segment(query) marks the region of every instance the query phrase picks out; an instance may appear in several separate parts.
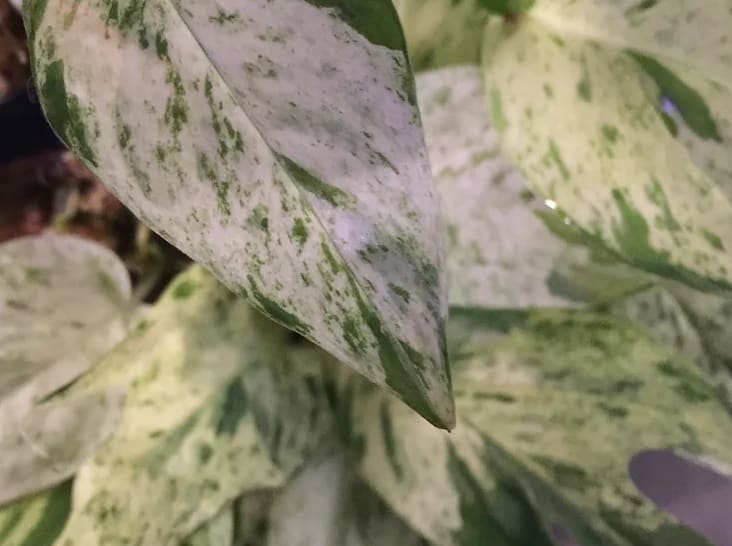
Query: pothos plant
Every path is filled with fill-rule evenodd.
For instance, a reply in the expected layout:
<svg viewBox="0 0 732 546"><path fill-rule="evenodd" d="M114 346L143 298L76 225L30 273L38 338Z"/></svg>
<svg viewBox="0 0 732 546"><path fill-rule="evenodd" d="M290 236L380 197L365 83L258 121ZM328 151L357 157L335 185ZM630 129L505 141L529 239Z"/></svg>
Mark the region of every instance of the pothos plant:
<svg viewBox="0 0 732 546"><path fill-rule="evenodd" d="M627 471L629 459L644 449L665 448L729 475L732 458L730 371L732 360L732 3L728 0L396 0L86 0L25 0L24 11L39 99L55 131L140 219L199 263L180 275L151 308L138 304L119 258L93 243L51 234L0 245L0 447L0 542L3 546L364 545L542 546L562 543L553 530L561 525L583 546L700 545L708 541L656 507L636 489Z"/></svg>

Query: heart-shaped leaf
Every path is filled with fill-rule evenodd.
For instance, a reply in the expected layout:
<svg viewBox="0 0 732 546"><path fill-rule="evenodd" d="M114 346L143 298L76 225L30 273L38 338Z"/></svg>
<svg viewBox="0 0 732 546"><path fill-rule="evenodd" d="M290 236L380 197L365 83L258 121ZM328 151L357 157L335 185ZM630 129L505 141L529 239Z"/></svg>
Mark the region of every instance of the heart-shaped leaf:
<svg viewBox="0 0 732 546"><path fill-rule="evenodd" d="M58 483L71 476L99 445L105 441L117 426L124 393L116 388L61 402L38 403L55 391L67 385L94 365L103 354L114 346L125 334L131 309L129 278L124 266L113 253L99 245L71 237L45 235L18 239L0 246L0 450L4 454L0 462L0 504Z"/></svg>
<svg viewBox="0 0 732 546"><path fill-rule="evenodd" d="M494 125L501 131L503 147L524 173L534 191L554 201L583 230L639 268L704 289L732 286L732 255L727 247L732 233L732 210L728 154L732 123L729 97L732 44L728 38L732 15L717 0L687 9L680 1L647 4L664 6L637 19L632 14L620 15L621 3L571 2L540 2L516 28L506 27L507 36L495 51L486 47L484 62ZM710 31L710 40L698 41L698 24L719 17ZM565 13L583 13L576 19L557 16ZM669 60L649 56L664 51ZM625 26L614 26L622 18Z"/></svg>
<svg viewBox="0 0 732 546"><path fill-rule="evenodd" d="M389 0L353 1L274 0L201 2L190 0L98 0L70 5L61 0L28 0L24 10L41 104L57 132L140 218L276 321L310 339L379 385L387 386L434 424L449 427L453 419L449 374L445 359L443 323L446 316L439 216L414 95L414 84L397 15Z"/></svg>
<svg viewBox="0 0 732 546"><path fill-rule="evenodd" d="M288 357L290 332L268 321L199 267L194 267L174 280L170 288L128 338L66 392L62 398L114 387L126 388L127 396L120 426L111 439L78 472L74 484L74 508L59 543L71 546L91 544L123 545L133 543L176 546L246 491L279 487L332 425L330 413L321 411L328 399L311 391L312 376L320 377L322 371L307 361Z"/></svg>

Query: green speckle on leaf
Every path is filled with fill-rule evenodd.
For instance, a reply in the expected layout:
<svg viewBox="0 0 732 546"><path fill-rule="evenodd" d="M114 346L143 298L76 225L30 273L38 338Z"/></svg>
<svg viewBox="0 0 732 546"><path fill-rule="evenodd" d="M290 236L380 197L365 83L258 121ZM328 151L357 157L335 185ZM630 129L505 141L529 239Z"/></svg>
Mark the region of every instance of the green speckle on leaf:
<svg viewBox="0 0 732 546"><path fill-rule="evenodd" d="M269 298L262 293L252 275L248 275L247 278L249 283L251 295L251 299L260 309L263 312L275 321L285 327L302 334L310 333L311 327L303 322L295 315L286 309L279 303Z"/></svg>
<svg viewBox="0 0 732 546"><path fill-rule="evenodd" d="M702 234L706 241L715 249L720 251L724 251L725 247L720 237L712 233L707 230L703 230Z"/></svg>
<svg viewBox="0 0 732 546"><path fill-rule="evenodd" d="M229 385L226 391L223 402L221 406L221 412L216 427L217 434L221 435L224 434L232 435L236 433L243 418L246 417L248 411L247 396L245 391L242 386L240 381L236 380Z"/></svg>
<svg viewBox="0 0 732 546"><path fill-rule="evenodd" d="M295 239L299 244L300 246L304 245L308 238L308 230L304 222L301 218L296 218L292 230L292 234Z"/></svg>
<svg viewBox="0 0 732 546"><path fill-rule="evenodd" d="M580 99L586 102L591 102L592 98L592 91L590 82L587 76L583 76L583 78L579 82L577 86L577 93Z"/></svg>
<svg viewBox="0 0 732 546"><path fill-rule="evenodd" d="M619 135L619 133L616 127L612 125L604 124L601 129L603 136L607 142L613 144L617 142Z"/></svg>
<svg viewBox="0 0 732 546"><path fill-rule="evenodd" d="M158 31L155 36L156 51L158 58L162 60L168 58L168 43L162 32Z"/></svg>
<svg viewBox="0 0 732 546"><path fill-rule="evenodd" d="M391 282L388 287L406 303L410 303L411 296L410 292L402 287L396 285Z"/></svg>
<svg viewBox="0 0 732 546"><path fill-rule="evenodd" d="M121 123L118 130L118 141L120 148L124 150L128 145L131 135L131 130L129 125Z"/></svg>
<svg viewBox="0 0 732 546"><path fill-rule="evenodd" d="M178 299L186 299L190 297L195 290L196 286L192 281L188 280L182 280L177 283L173 288L172 293L173 298Z"/></svg>
<svg viewBox="0 0 732 546"><path fill-rule="evenodd" d="M708 106L703 98L697 91L690 87L676 75L656 60L639 54L633 54L634 58L645 72L654 80L659 89L660 95L669 99L674 104L685 123L696 135L705 140L709 139L722 142L718 127Z"/></svg>
<svg viewBox="0 0 732 546"><path fill-rule="evenodd" d="M353 197L341 189L326 183L303 168L285 156L279 155L278 158L285 169L298 185L307 191L328 202L335 207L349 207L353 205L354 199Z"/></svg>
<svg viewBox="0 0 732 546"><path fill-rule="evenodd" d="M646 187L646 193L650 200L661 209L661 215L657 219L657 226L670 231L677 231L681 229L681 226L675 218L672 212L665 193L661 185L658 180L654 179L650 185Z"/></svg>
<svg viewBox="0 0 732 546"><path fill-rule="evenodd" d="M554 140L550 140L549 144L549 148L547 156L555 165L558 168L561 175L564 180L568 180L572 177L567 167L562 158L558 148Z"/></svg>
<svg viewBox="0 0 732 546"><path fill-rule="evenodd" d="M45 70L43 83L41 87L41 95L46 115L51 125L63 138L68 145L77 152L80 157L93 166L97 166L97 160L95 154L88 141L86 124L89 115L83 111L78 100L75 96L67 94L64 75L64 61L57 60L49 63Z"/></svg>
<svg viewBox="0 0 732 546"><path fill-rule="evenodd" d="M490 94L490 107L492 120L493 124L497 131L502 132L508 128L508 123L504 113L501 94L499 90L492 88Z"/></svg>

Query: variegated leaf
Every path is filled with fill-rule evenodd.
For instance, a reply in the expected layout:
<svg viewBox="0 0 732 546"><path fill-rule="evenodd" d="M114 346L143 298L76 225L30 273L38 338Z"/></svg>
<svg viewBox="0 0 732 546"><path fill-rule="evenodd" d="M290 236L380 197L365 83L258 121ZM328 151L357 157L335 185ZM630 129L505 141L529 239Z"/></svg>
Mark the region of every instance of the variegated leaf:
<svg viewBox="0 0 732 546"><path fill-rule="evenodd" d="M124 545L132 543L162 546L178 544L244 492L281 486L288 474L272 461L266 440L273 435L286 442L279 450L300 449L305 454L304 441L290 434L276 414L267 415L270 431L262 427L265 403L255 397L271 396L278 381L263 382L264 363L276 370L286 366L298 370L287 356L290 333L264 318L196 266L173 281L171 287L127 340L70 389L69 394L126 385L128 393L121 425L112 438L78 473L74 486L74 510L59 543L70 546L92 544ZM319 441L318 425L323 421L312 405L328 403L322 396L300 407L299 419L288 423L315 444ZM279 407L296 402L279 400Z"/></svg>
<svg viewBox="0 0 732 546"><path fill-rule="evenodd" d="M479 0L393 0L405 32L412 66L417 70L467 63L478 64L480 57L481 41L486 14L482 12Z"/></svg>
<svg viewBox="0 0 732 546"><path fill-rule="evenodd" d="M732 286L732 255L724 245L732 232L732 209L728 184L715 173L726 169L724 161L710 166L706 151L689 152L681 136L677 140L659 111L662 106L659 90L649 73L662 83L661 94L671 95L668 78L656 60L646 57L633 57L621 49L587 40L581 33L568 36L556 28L543 26L544 12L538 7L508 35L496 51L485 51L486 78L494 125L499 129L505 151L525 173L533 190L552 200L585 231L637 267L705 289ZM689 88L676 87L674 93L680 115L706 126L715 117L694 98L694 111L683 112L690 105L678 102L691 99ZM597 26L604 25L601 8L592 12ZM707 61L717 55L710 50L703 55ZM722 117L729 108L719 106Z"/></svg>
<svg viewBox="0 0 732 546"><path fill-rule="evenodd" d="M403 36L395 10L389 0L353 3L349 1L277 0L199 2L191 0L97 0L71 4L63 0L27 0L24 12L32 46L37 86L47 117L62 137L139 217L277 322L307 337L379 385L387 386L434 424L448 428L454 419L444 347L445 303L439 214L427 160Z"/></svg>
<svg viewBox="0 0 732 546"><path fill-rule="evenodd" d="M466 66L433 71L419 76L417 81L419 101L432 168L441 195L448 233L447 263L449 284L449 300L451 305L509 308L573 306L576 301L553 295L550 281L555 262L570 246L545 227L540 214L550 215L553 211L529 191L522 176L501 154L495 132L489 121L479 67Z"/></svg>
<svg viewBox="0 0 732 546"><path fill-rule="evenodd" d="M71 482L67 481L48 491L32 496L0 509L0 543L4 546L54 546L66 522L71 509Z"/></svg>
<svg viewBox="0 0 732 546"><path fill-rule="evenodd" d="M70 237L45 235L18 239L0 246L0 450L4 453L0 463L0 504L59 483L72 475L77 469L112 432L118 423L123 396L119 390L108 390L68 401L38 404L41 400L68 384L90 368L100 357L123 337L128 325L131 310L129 277L122 263L113 253L99 245Z"/></svg>
<svg viewBox="0 0 732 546"><path fill-rule="evenodd" d="M484 543L513 545L559 544L549 533L558 524L568 528L579 543L624 546L669 543L683 532L687 546L708 543L666 516L636 490L626 470L630 458L642 449L671 448L700 461L714 460L730 469L732 423L710 386L691 364L677 358L674 351L657 344L631 323L586 311L524 312L524 323L515 320L512 332L496 341L483 341L476 335L456 358L454 379L459 425L451 435L423 426L385 395L362 385L351 392L349 438L359 461L360 473L410 525L438 544L467 544ZM494 322L473 322L474 328L493 328Z"/></svg>
<svg viewBox="0 0 732 546"><path fill-rule="evenodd" d="M102 246L73 237L47 234L42 236L17 239L0 246L0 404L10 402L27 406L69 383L96 363L97 359L124 337L127 329L127 320L132 310L130 281L125 267L113 253Z"/></svg>
<svg viewBox="0 0 732 546"><path fill-rule="evenodd" d="M426 542L412 531L391 512L375 494L357 480L341 450L337 448L320 451L282 491L275 499L269 518L269 531L266 544L274 546L427 546Z"/></svg>

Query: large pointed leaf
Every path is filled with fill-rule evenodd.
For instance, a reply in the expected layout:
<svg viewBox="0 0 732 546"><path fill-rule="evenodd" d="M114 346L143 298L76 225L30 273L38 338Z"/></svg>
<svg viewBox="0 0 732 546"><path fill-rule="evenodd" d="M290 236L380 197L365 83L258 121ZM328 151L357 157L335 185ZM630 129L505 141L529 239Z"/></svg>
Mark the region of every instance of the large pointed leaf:
<svg viewBox="0 0 732 546"><path fill-rule="evenodd" d="M634 488L627 471L628 460L641 449L673 447L689 457L730 465L732 423L712 388L689 362L677 359L672 351L656 344L633 324L588 312L524 313L525 323L515 322L512 331L498 341L469 342L455 359L455 387L459 425L451 435L422 426L385 395L369 388L355 388L351 396L350 436L355 453L360 455L360 473L404 519L436 543L470 545L493 539L490 544L551 544L548 531L558 524L568 527L579 543L618 546L661 544L708 544L664 515ZM542 536L526 536L527 530L542 528L548 532ZM473 322L474 327L491 328L491 322ZM686 542L673 542L673 536L686 536Z"/></svg>
<svg viewBox="0 0 732 546"><path fill-rule="evenodd" d="M293 442L291 433L270 415L268 423L278 430L260 434L262 402L256 402L256 396L271 396L273 391L261 378L267 363L271 369L296 365L287 359L289 333L264 318L196 266L179 277L133 333L88 374L74 385L66 396L119 385L127 387L127 397L121 425L112 438L79 472L74 483L74 509L60 542L70 546L92 544L124 545L132 543L160 546L176 545L245 491L282 486L287 473L274 463L263 440L274 434L286 442L279 449L300 449L304 456L303 440ZM299 419L290 424L317 444L321 417L309 407L301 404ZM323 396L309 405L327 403Z"/></svg>
<svg viewBox="0 0 732 546"><path fill-rule="evenodd" d="M376 383L387 386L433 423L449 427L454 417L444 350L445 305L439 217L415 101L413 80L397 15L389 0L354 1L275 0L202 2L190 0L97 0L70 5L60 0L28 0L24 11L32 45L37 83L47 118L63 138L137 215L276 321L315 342Z"/></svg>
<svg viewBox="0 0 732 546"><path fill-rule="evenodd" d="M90 367L125 334L130 313L130 282L124 266L114 254L99 245L69 237L45 235L20 239L0 246L0 452L0 504L60 482L72 475L100 444L106 440L117 425L122 401L122 392L113 389L58 403L36 403L71 382Z"/></svg>
<svg viewBox="0 0 732 546"><path fill-rule="evenodd" d="M496 51L485 52L487 79L494 123L501 132L504 148L526 175L533 190L552 200L586 232L596 237L636 267L703 288L732 286L732 255L726 247L732 232L732 206L728 184L715 176L729 160L710 166L694 160L706 157L707 151L690 152L682 140L675 137L659 111L662 105L658 92L678 102L676 106L699 131L708 131L717 118L703 107L703 99L671 78L657 61L644 56L636 59L620 49L586 40L584 36L568 36L543 26L541 9L511 32ZM602 10L596 10L597 25L602 25ZM689 100L697 110L688 112ZM720 113L729 113L726 105Z"/></svg>
<svg viewBox="0 0 732 546"><path fill-rule="evenodd" d="M486 14L482 11L478 0L393 0L405 32L411 61L416 70L466 63L478 63L480 56L480 46Z"/></svg>
<svg viewBox="0 0 732 546"><path fill-rule="evenodd" d="M417 81L419 101L431 163L442 199L448 234L448 252L449 304L498 308L575 306L575 301L552 294L551 277L556 261L570 246L556 236L544 225L540 215L550 215L554 212L530 193L522 176L499 151L496 133L490 124L479 67L461 67L435 71L419 76Z"/></svg>

